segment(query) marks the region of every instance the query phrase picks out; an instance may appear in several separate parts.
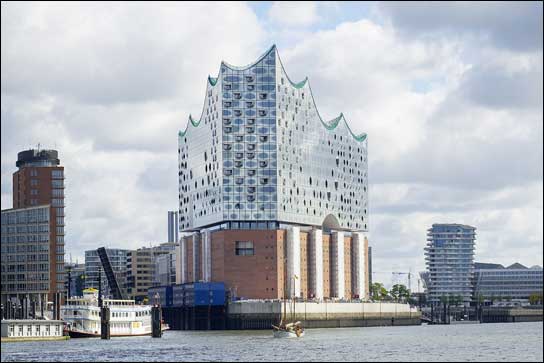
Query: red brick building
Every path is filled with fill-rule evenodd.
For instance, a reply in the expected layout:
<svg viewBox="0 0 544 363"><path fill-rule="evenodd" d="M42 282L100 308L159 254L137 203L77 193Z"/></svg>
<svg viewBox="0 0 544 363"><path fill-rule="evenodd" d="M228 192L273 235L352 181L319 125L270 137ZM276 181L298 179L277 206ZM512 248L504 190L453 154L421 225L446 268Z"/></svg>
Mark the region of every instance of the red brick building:
<svg viewBox="0 0 544 363"><path fill-rule="evenodd" d="M363 233L337 231L323 232L319 229L299 227L287 227L283 229L259 230L223 230L196 232L189 236L183 237L179 246L176 270L177 283L203 281L224 282L232 296L257 299L278 299L284 296L284 280L287 276L287 296L296 296L304 298L340 298L349 299L359 297L364 298L368 296L368 242Z"/></svg>

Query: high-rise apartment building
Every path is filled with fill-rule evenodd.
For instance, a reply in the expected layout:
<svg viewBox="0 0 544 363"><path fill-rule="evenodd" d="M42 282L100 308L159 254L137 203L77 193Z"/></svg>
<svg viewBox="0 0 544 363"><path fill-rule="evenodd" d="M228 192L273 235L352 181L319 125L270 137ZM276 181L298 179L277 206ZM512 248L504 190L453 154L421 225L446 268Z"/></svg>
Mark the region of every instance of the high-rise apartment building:
<svg viewBox="0 0 544 363"><path fill-rule="evenodd" d="M179 281L223 281L240 296L256 298L278 298L284 294L283 282L286 275L289 295L346 298L366 296L368 290L367 251L368 210L367 135L353 133L342 114L328 121L322 119L316 107L308 79L295 83L286 74L275 45L255 62L245 67L238 67L222 62L217 78L208 77L204 108L198 120L189 116L188 126L178 136L179 192L179 211L180 231L193 234L182 238L177 260Z"/></svg>
<svg viewBox="0 0 544 363"><path fill-rule="evenodd" d="M23 280L28 279L32 280L36 270L27 270L34 269L34 257L43 258L44 253L34 254L39 251L33 248L43 248L44 234L39 235L40 240L39 247L33 244L38 241L29 239L36 232L30 224L36 223L31 215L38 213L48 220L48 233L47 247L48 258L47 279L43 279L44 270L40 270L40 295L43 290L44 284L47 283L47 301L54 301L55 293L64 293L65 283L64 258L64 238L65 234L64 211L64 167L60 165L57 150L48 150L32 149L19 152L16 164L18 169L13 175L13 210L2 211L3 217L5 211L8 225L12 222L17 225L14 230L6 225L6 234L2 234L2 245L4 249L4 240L13 241L13 232L17 234L17 245L15 255L19 263L17 267L18 276L16 290L13 284L2 285L2 296L31 294L34 290L25 290ZM4 264L10 262L5 260L2 253L2 269ZM29 234L24 233L25 227ZM6 249L12 248L5 244ZM30 266L23 264L30 262Z"/></svg>
<svg viewBox="0 0 544 363"><path fill-rule="evenodd" d="M425 248L425 257L428 275L426 283L428 297L428 301L432 303L440 302L442 297L451 296L460 296L466 304L470 302L473 288L472 283L474 267L475 228L470 226L459 224L433 224L432 228L428 229L427 238L427 244Z"/></svg>
<svg viewBox="0 0 544 363"><path fill-rule="evenodd" d="M168 242L175 242L177 243L179 239L179 226L178 221L179 217L177 211L169 211L168 214Z"/></svg>

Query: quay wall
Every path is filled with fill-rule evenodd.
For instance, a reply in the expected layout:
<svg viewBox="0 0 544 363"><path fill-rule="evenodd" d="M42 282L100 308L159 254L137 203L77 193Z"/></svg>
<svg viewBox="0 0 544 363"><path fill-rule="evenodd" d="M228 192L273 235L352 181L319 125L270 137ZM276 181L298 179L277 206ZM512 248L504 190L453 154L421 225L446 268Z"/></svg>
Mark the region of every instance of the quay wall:
<svg viewBox="0 0 544 363"><path fill-rule="evenodd" d="M270 329L273 324L278 325L282 306L281 301L236 301L224 306L169 307L163 309L163 317L172 330L218 330L231 329L235 330L256 329ZM369 326L415 325L420 325L420 312L406 304L382 303L362 303L300 302L295 305L295 320L301 320L306 328L362 327ZM287 303L287 316L291 321L291 311Z"/></svg>

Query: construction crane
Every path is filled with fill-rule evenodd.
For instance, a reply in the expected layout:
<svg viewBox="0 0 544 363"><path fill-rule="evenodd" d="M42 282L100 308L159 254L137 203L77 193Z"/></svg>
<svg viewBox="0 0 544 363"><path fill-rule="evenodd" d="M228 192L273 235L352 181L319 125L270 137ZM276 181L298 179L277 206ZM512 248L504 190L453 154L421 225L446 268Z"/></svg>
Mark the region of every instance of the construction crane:
<svg viewBox="0 0 544 363"><path fill-rule="evenodd" d="M388 272L376 271L371 272L374 274L390 274L392 275L391 284L393 285L399 281L394 277L396 277L400 275L407 275L408 277L408 288L411 292L411 279L414 274L410 272ZM419 278L418 280L418 285L419 283ZM419 292L419 288L418 286L418 290Z"/></svg>
<svg viewBox="0 0 544 363"><path fill-rule="evenodd" d="M392 275L408 275L408 290L412 291L411 290L411 279L412 273L410 272L392 272Z"/></svg>

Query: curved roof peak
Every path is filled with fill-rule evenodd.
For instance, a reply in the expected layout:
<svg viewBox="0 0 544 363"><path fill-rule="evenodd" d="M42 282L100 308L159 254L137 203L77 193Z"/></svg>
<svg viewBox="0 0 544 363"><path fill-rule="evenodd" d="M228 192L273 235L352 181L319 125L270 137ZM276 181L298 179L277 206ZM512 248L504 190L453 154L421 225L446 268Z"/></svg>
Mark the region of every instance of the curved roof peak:
<svg viewBox="0 0 544 363"><path fill-rule="evenodd" d="M195 120L193 119L191 114L189 114L188 121L185 130L183 131L180 130L178 134L179 137L183 137L186 134L190 124L191 126L196 127L200 124L200 120Z"/></svg>
<svg viewBox="0 0 544 363"><path fill-rule="evenodd" d="M270 48L255 61L245 66L238 66L232 65L228 63L223 60L220 65L236 70L245 70L252 67L258 63L266 57L272 52L276 52L277 51L276 46L274 43Z"/></svg>
<svg viewBox="0 0 544 363"><path fill-rule="evenodd" d="M333 130L339 125L341 120L343 120L346 127L355 140L359 142L366 140L368 134L364 133L358 134L354 134L349 125L343 113L342 113L337 117L331 120L327 121L324 120L319 113L313 94L308 77L307 77L302 81L297 83L292 81L289 77L281 60L278 52L277 56L282 70L286 77L289 82L294 88L299 89L303 88L307 85L315 109L318 117L327 130Z"/></svg>

